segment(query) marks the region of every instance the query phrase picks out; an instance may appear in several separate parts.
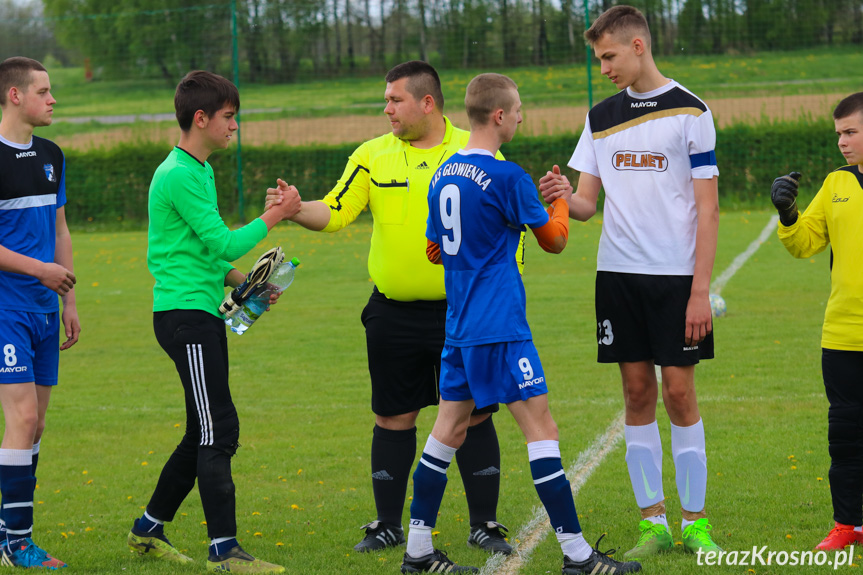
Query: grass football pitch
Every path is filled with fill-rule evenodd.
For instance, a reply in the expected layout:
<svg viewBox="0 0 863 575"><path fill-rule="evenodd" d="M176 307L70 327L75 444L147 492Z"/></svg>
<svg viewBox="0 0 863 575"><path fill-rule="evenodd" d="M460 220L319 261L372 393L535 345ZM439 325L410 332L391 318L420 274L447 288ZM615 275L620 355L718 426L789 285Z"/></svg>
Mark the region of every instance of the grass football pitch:
<svg viewBox="0 0 863 575"><path fill-rule="evenodd" d="M371 222L363 219L334 236L283 225L236 265L244 272L259 253L277 243L303 261L294 282L279 304L242 337L229 334L233 396L241 418L241 447L233 461L240 541L251 554L287 566L289 573L398 573L403 549L359 555L351 548L362 536L359 526L375 518L370 480L369 445L373 425L363 329L358 316L372 288L366 267ZM181 437L184 408L178 376L152 335L151 278L146 267L146 234L136 233L73 234L82 334L78 345L61 355L61 383L54 394L42 447L35 512L35 540L80 573L182 574L203 572L208 540L196 489L166 531L174 544L197 561L191 566L166 565L131 555L124 540L134 518L141 514L166 459ZM715 321L717 359L703 363L696 372L697 389L706 431L709 475L707 508L716 542L726 550L808 551L833 527L828 481L827 406L820 375L820 327L829 290L828 258L823 254L809 260L793 260L773 233L721 290L728 304L728 315ZM559 426L564 465L568 470L620 414L622 402L617 368L595 363L593 292L596 250L601 224L572 222L568 249L558 257L544 253L530 240L525 277L529 318L549 383L551 410ZM585 480L575 500L588 542L607 532L601 546L626 550L636 542L639 516L626 471L623 441L618 442ZM506 409L494 417L502 449L502 483L498 519L510 528L511 543L538 510L523 439ZM466 546L468 517L460 478L454 463L437 526L434 544L460 563L484 566L488 556ZM722 213L714 279L760 234L772 214L765 212ZM677 544L673 552L644 562L644 573L689 574L705 568L710 573L824 573L831 566L701 566ZM664 444L664 487L674 539L680 542L680 512L672 465L668 419L660 405L659 424ZM548 531L517 573L559 573L562 558L554 535ZM437 410L429 408L420 415L418 445L421 450Z"/></svg>

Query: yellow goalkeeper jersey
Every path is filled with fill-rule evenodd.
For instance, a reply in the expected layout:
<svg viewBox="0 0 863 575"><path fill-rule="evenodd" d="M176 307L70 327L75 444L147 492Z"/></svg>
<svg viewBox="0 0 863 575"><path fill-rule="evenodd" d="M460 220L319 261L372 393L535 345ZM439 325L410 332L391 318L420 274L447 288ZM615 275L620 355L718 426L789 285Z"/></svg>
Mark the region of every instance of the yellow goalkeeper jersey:
<svg viewBox="0 0 863 575"><path fill-rule="evenodd" d="M339 181L323 200L330 208L330 220L324 231L335 232L352 223L367 204L374 219L368 263L370 276L379 290L389 298L400 301L443 300L445 295L443 266L429 263L426 254L426 226L428 214L427 197L431 178L443 162L468 143L469 132L455 127L444 117L446 128L442 143L430 149L418 149L390 133L363 143L353 152Z"/></svg>
<svg viewBox="0 0 863 575"><path fill-rule="evenodd" d="M806 258L823 251L829 243L832 248L831 271L831 291L825 313L821 344L823 348L850 351L863 351L863 175L856 165L840 168L828 175L817 195L795 223L786 227L780 223L778 233L780 239L790 253L798 258Z"/></svg>

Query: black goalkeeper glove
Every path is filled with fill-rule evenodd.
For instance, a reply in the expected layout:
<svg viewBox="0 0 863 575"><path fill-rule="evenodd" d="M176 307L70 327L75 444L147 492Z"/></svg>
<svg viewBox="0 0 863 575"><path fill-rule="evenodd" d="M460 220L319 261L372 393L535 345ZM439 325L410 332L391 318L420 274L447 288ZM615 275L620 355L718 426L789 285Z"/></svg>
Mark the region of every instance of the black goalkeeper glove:
<svg viewBox="0 0 863 575"><path fill-rule="evenodd" d="M781 223L785 226L789 226L795 223L798 218L798 210L796 200L798 192L798 185L801 175L799 172L792 172L789 174L775 179L772 185L771 192L771 198L772 202L778 211Z"/></svg>

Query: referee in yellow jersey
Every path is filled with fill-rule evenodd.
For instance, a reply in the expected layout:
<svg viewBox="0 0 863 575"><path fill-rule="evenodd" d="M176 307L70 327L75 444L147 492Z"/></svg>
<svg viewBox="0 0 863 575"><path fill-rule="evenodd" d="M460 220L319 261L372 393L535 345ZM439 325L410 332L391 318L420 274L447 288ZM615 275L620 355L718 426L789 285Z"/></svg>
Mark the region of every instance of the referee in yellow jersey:
<svg viewBox="0 0 863 575"><path fill-rule="evenodd" d="M350 157L342 177L324 200L305 202L292 221L314 231L336 232L350 224L368 204L374 219L368 268L375 286L361 317L366 330L368 359L372 388L372 411L376 414L371 447L371 473L377 518L363 527L366 536L354 548L363 553L405 543L401 522L409 477L416 452L416 419L421 408L438 403L438 378L445 335L446 302L443 267L430 264L426 255L427 195L431 178L441 164L468 142L469 132L454 127L443 114L444 101L439 76L433 67L423 61L409 61L396 66L387 73L384 112L390 120L392 132L361 144ZM499 409L498 404L473 412L467 437L456 456L469 507L471 528L467 543L490 551L508 554L512 551L496 518L500 479L500 450L491 414ZM279 188L268 190L267 205L279 201L282 181Z"/></svg>

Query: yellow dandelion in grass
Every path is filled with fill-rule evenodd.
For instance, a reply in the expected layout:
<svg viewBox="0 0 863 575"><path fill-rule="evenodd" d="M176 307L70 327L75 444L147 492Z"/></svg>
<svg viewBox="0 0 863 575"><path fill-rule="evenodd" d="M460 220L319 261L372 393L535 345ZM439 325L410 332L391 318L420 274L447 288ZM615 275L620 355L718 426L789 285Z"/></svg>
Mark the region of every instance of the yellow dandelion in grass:
<svg viewBox="0 0 863 575"><path fill-rule="evenodd" d="M297 472L297 476L298 475L302 474L303 470L301 469L300 468Z"/></svg>
<svg viewBox="0 0 863 575"><path fill-rule="evenodd" d="M252 514L254 516L258 515L257 516L261 515L261 513L257 511L253 511Z"/></svg>
<svg viewBox="0 0 863 575"><path fill-rule="evenodd" d="M795 455L791 454L793 455L789 455L787 458L790 460L795 458Z"/></svg>
<svg viewBox="0 0 863 575"><path fill-rule="evenodd" d="M252 535L255 537L261 537L264 535L260 532L256 532Z"/></svg>
<svg viewBox="0 0 863 575"><path fill-rule="evenodd" d="M283 547L284 545L284 543L279 541L274 544L278 547Z"/></svg>
<svg viewBox="0 0 863 575"><path fill-rule="evenodd" d="M321 479L320 481L319 479L318 484L323 485L324 483Z"/></svg>
<svg viewBox="0 0 863 575"><path fill-rule="evenodd" d="M823 481L823 478L821 477L817 477L816 480L819 481Z"/></svg>
<svg viewBox="0 0 863 575"><path fill-rule="evenodd" d="M675 546L676 545L680 546L683 545L683 543L678 541L679 542L675 542Z"/></svg>
<svg viewBox="0 0 863 575"><path fill-rule="evenodd" d="M310 531L306 533L309 535L314 535L315 533L315 531Z"/></svg>
<svg viewBox="0 0 863 575"><path fill-rule="evenodd" d="M147 466L148 464L148 462L144 461L142 462L141 463L142 466Z"/></svg>
<svg viewBox="0 0 863 575"><path fill-rule="evenodd" d="M94 528L92 527L86 527L85 530L85 532L89 532L94 530Z"/></svg>
<svg viewBox="0 0 863 575"><path fill-rule="evenodd" d="M133 496L127 496L127 500L132 500Z"/></svg>
<svg viewBox="0 0 863 575"><path fill-rule="evenodd" d="M83 470L82 473L83 475L87 475L88 473L88 471L87 470Z"/></svg>
<svg viewBox="0 0 863 575"><path fill-rule="evenodd" d="M207 525L207 522L205 521L201 521L201 523L199 524L203 525Z"/></svg>
<svg viewBox="0 0 863 575"><path fill-rule="evenodd" d="M384 557L380 557L377 559L381 562L385 562L388 560Z"/></svg>
<svg viewBox="0 0 863 575"><path fill-rule="evenodd" d="M91 479L87 481L86 484L89 485L93 483L93 480Z"/></svg>
<svg viewBox="0 0 863 575"><path fill-rule="evenodd" d="M295 504L291 504L291 509L297 510L301 508L299 506Z"/></svg>
<svg viewBox="0 0 863 575"><path fill-rule="evenodd" d="M68 538L68 537L67 533L63 532L61 532L61 536L64 538Z"/></svg>
<svg viewBox="0 0 863 575"><path fill-rule="evenodd" d="M786 539L792 539L792 535L790 534L786 534Z"/></svg>
<svg viewBox="0 0 863 575"><path fill-rule="evenodd" d="M792 470L796 470L798 468L794 465L792 465L791 468Z"/></svg>
<svg viewBox="0 0 863 575"><path fill-rule="evenodd" d="M61 491L62 490L58 489L54 491L55 494L59 494Z"/></svg>
<svg viewBox="0 0 863 575"><path fill-rule="evenodd" d="M178 428L182 425L180 423L176 423L175 425L174 423L174 428Z"/></svg>
<svg viewBox="0 0 863 575"><path fill-rule="evenodd" d="M99 286L99 282L92 282L91 287L97 287Z"/></svg>
<svg viewBox="0 0 863 575"><path fill-rule="evenodd" d="M40 505L44 504L44 501L39 501L36 503Z"/></svg>
<svg viewBox="0 0 863 575"><path fill-rule="evenodd" d="M183 516L187 516L187 513L183 512L180 514Z"/></svg>
<svg viewBox="0 0 863 575"><path fill-rule="evenodd" d="M747 570L748 573L755 573L755 570L750 568L750 569Z"/></svg>
<svg viewBox="0 0 863 575"><path fill-rule="evenodd" d="M62 527L66 526L65 525L65 523L58 523L57 526Z"/></svg>
<svg viewBox="0 0 863 575"><path fill-rule="evenodd" d="M152 450L148 451L148 454L152 454L156 453Z"/></svg>

